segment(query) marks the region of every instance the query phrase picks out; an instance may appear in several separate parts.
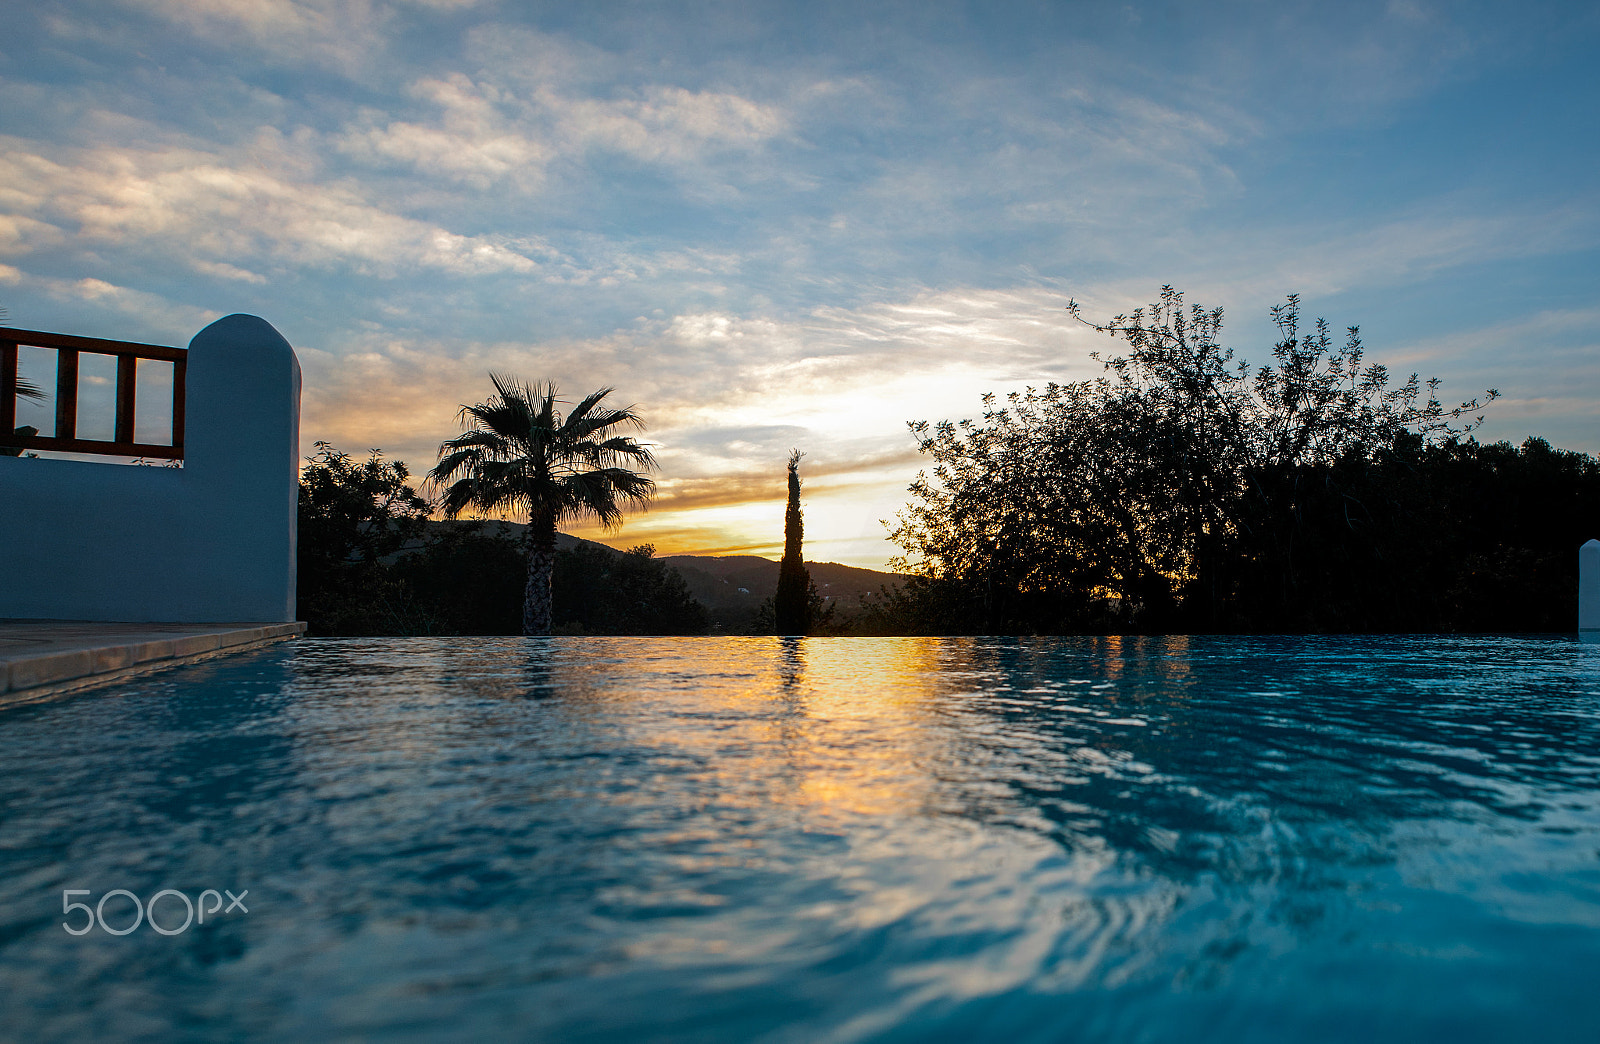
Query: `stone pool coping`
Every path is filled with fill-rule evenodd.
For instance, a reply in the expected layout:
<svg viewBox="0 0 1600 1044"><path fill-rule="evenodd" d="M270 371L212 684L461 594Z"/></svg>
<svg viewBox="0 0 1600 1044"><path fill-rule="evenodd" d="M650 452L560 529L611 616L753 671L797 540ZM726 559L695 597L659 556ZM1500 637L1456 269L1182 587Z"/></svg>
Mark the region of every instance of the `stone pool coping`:
<svg viewBox="0 0 1600 1044"><path fill-rule="evenodd" d="M0 708L38 700L218 656L230 655L295 637L305 632L306 623L128 623L0 619Z"/></svg>

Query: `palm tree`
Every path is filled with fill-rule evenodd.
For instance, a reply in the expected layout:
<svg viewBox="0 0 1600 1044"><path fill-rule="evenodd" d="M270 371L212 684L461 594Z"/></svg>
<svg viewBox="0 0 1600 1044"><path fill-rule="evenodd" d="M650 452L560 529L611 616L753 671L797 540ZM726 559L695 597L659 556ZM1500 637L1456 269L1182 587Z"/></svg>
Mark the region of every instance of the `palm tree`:
<svg viewBox="0 0 1600 1044"><path fill-rule="evenodd" d="M552 578L558 525L575 519L593 517L608 529L621 523L624 507L645 507L654 490L654 481L637 472L656 467L650 449L613 430L623 426L644 427L632 407L616 410L599 406L612 389L605 387L589 395L562 416L554 385L520 384L504 375L489 374L497 394L485 403L462 407L459 416L463 426L477 425L441 445L438 464L428 473L428 481L443 490L442 508L450 519L469 507L484 512L512 511L528 518L527 570L522 629L525 635L549 635L552 621Z"/></svg>

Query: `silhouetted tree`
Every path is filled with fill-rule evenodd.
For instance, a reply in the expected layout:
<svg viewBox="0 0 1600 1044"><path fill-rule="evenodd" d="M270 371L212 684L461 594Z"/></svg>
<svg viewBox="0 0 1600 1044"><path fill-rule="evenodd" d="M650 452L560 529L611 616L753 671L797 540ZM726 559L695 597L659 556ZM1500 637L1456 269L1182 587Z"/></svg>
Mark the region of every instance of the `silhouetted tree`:
<svg viewBox="0 0 1600 1044"><path fill-rule="evenodd" d="M583 545L557 554L553 582L557 598L553 628L560 633L638 635L683 635L704 633L710 625L706 608L693 597L679 572L654 558L654 546L644 543L621 553L600 545Z"/></svg>
<svg viewBox="0 0 1600 1044"><path fill-rule="evenodd" d="M385 460L377 449L362 463L320 441L300 477L298 499L297 613L313 634L328 635L414 633L420 628L402 586L396 583L383 559L398 553L407 542L419 536L431 506L407 484L408 470L404 462Z"/></svg>
<svg viewBox="0 0 1600 1044"><path fill-rule="evenodd" d="M838 607L836 603L823 595L807 570L806 607L805 614L806 634L833 633L830 629L842 625L847 621L835 622ZM755 634L783 634L777 627L774 595L763 599L757 608L753 626Z"/></svg>
<svg viewBox="0 0 1600 1044"><path fill-rule="evenodd" d="M438 522L431 524L424 543L395 559L391 574L402 583L425 633L472 635L510 635L521 634L526 562L522 543L510 533L504 522Z"/></svg>
<svg viewBox="0 0 1600 1044"><path fill-rule="evenodd" d="M1543 439L1530 437L1517 448L1506 442L1480 444L1472 440L1450 441L1429 449L1415 475L1416 496L1429 504L1423 540L1436 549L1438 558L1451 563L1439 600L1444 627L1458 631L1571 631L1578 584L1576 548L1600 533L1600 460L1591 455L1556 449Z"/></svg>
<svg viewBox="0 0 1600 1044"><path fill-rule="evenodd" d="M523 634L548 635L552 624L552 577L555 561L555 539L559 524L576 518L593 517L608 529L620 524L625 506L645 506L653 492L655 482L636 471L655 467L650 451L629 437L612 433L621 426L644 426L631 407L615 411L599 405L612 389L606 387L587 396L564 415L558 411L555 386L519 384L499 374L489 375L497 394L487 402L461 408L460 419L480 425L441 445L438 460L428 479L443 489L442 507L451 519L470 508L485 512L516 511L528 519L526 578L523 613Z"/></svg>
<svg viewBox="0 0 1600 1044"><path fill-rule="evenodd" d="M1223 312L1183 306L1182 295L1168 286L1154 305L1092 327L1127 342L1128 354L1106 360L1103 378L1011 394L1003 405L987 395L982 422L910 425L935 467L912 485L913 499L891 534L906 552L895 565L922 578L901 592L939 610L950 627L984 631L1138 630L1341 626L1316 606L1305 581L1318 571L1360 562L1371 576L1400 545L1416 503L1404 490L1403 473L1426 447L1471 430L1477 399L1447 410L1436 397L1437 382L1411 378L1394 387L1384 366L1364 364L1359 332L1353 327L1340 347L1324 322L1302 334L1296 296L1272 310L1281 335L1270 365L1253 368L1219 343ZM1390 525L1382 541L1369 537Z"/></svg>
<svg viewBox="0 0 1600 1044"><path fill-rule="evenodd" d="M788 495L785 519L785 549L780 564L777 586L773 601L775 632L781 635L806 635L809 626L808 595L811 589L810 576L804 565L802 553L803 533L803 519L800 501L801 484L798 469L802 454L795 449L788 459L787 472Z"/></svg>

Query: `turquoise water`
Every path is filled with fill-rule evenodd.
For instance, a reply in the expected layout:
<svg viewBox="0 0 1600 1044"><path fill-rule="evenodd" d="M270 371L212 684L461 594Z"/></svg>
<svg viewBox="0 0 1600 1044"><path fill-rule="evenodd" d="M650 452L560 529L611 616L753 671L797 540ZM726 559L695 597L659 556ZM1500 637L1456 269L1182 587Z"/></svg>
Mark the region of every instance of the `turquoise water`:
<svg viewBox="0 0 1600 1044"><path fill-rule="evenodd" d="M874 639L309 640L151 677L135 685L0 714L0 1037L17 1040L528 1039L587 1041L1595 1041L1600 1033L1600 646L1558 638ZM86 914L63 915L63 890L130 893L244 891L243 906L176 933L67 934ZM114 895L101 910L113 929L134 922L133 899ZM185 907L169 895L155 916L174 929Z"/></svg>

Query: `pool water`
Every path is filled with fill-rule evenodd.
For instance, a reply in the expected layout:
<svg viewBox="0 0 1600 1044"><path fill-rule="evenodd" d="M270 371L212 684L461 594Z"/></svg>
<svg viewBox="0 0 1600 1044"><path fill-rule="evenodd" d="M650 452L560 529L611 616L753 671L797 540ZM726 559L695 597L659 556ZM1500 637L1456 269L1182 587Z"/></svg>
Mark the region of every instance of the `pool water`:
<svg viewBox="0 0 1600 1044"><path fill-rule="evenodd" d="M1102 1041L1600 1041L1600 646L1552 638L822 639L479 639L307 640L158 675L125 687L0 713L0 1037L17 1040ZM143 902L169 888L153 916L171 932L205 889L243 902L171 935L134 922L134 898L113 895L83 936L84 911L116 888Z"/></svg>

